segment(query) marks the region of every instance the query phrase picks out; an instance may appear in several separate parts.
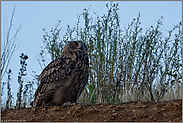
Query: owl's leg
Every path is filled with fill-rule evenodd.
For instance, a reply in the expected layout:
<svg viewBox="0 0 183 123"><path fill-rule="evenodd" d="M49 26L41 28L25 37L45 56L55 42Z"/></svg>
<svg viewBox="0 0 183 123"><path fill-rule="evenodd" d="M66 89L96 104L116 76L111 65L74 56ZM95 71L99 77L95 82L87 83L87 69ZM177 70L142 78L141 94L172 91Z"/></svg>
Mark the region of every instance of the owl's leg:
<svg viewBox="0 0 183 123"><path fill-rule="evenodd" d="M79 103L75 102L78 100L75 98L73 98L68 101L73 105L77 105Z"/></svg>

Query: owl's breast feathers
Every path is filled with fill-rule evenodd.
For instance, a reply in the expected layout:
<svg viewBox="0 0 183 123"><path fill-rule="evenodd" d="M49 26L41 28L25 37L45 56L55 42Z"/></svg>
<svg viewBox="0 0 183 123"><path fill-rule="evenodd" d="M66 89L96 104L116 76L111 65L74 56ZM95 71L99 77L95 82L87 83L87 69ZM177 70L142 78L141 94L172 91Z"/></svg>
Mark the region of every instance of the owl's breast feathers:
<svg viewBox="0 0 183 123"><path fill-rule="evenodd" d="M89 63L87 54L83 53L76 52L72 53L63 53L61 57L53 61L49 64L45 68L42 72L38 78L38 79L40 82L40 84L34 95L35 97L33 104L33 105L37 105L43 103L41 102L46 102L50 100L48 99L51 99L57 89L64 85L69 85L67 84L73 85L71 80L69 79L74 79L74 76L79 76L88 72ZM84 80L85 80L83 84L85 86L88 80L88 75L87 75ZM77 71L77 75L72 73L76 73Z"/></svg>

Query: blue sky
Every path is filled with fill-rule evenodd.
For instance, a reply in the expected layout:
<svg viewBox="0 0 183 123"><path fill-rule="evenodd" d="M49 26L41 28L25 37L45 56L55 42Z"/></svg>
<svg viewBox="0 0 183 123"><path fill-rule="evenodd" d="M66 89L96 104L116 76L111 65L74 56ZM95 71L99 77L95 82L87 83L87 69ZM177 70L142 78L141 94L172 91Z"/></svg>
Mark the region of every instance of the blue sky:
<svg viewBox="0 0 183 123"><path fill-rule="evenodd" d="M16 42L19 46L19 47L15 52L12 57L9 67L13 71L11 87L12 85L12 93L15 97L18 89L18 84L17 80L18 74L20 67L19 61L20 61L19 57L22 52L29 56L29 58L27 61L28 66L27 67L27 76L24 81L32 80L33 79L31 75L34 70L38 75L42 71L35 56L40 52L40 47L43 46L42 39L43 33L42 29L45 28L49 31L60 19L61 21L61 26L63 30L66 29L66 26L69 25L73 28L76 24L77 20L77 14L80 14L84 8L88 8L90 5L90 13L92 14L95 12L97 12L99 16L107 13L106 4L110 1L45 1L18 1L16 5L15 15L13 23L12 35L22 22L22 27L17 37ZM164 17L163 22L162 30L165 37L169 34L165 31L172 29L174 25L182 21L182 1L117 1L119 4L119 11L121 22L122 27L127 27L127 24L131 22L134 17L135 19L140 11L141 15L141 20L142 26L144 30L148 28L152 25L155 26L158 19L162 16ZM16 2L14 1L1 1L1 45L3 40L3 26L5 21L6 23L5 27L7 30L13 8ZM7 81L7 76L4 76L3 81Z"/></svg>

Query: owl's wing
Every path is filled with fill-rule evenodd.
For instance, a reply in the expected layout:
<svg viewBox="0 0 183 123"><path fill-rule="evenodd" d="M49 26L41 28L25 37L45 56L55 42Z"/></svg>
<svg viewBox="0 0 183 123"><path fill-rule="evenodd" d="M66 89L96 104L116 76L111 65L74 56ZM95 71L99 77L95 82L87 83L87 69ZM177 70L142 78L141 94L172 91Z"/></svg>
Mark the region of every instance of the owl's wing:
<svg viewBox="0 0 183 123"><path fill-rule="evenodd" d="M62 57L53 61L49 64L45 68L37 79L41 82L35 93L34 97L35 97L33 104L34 105L36 105L45 102L51 98L56 90L62 85L66 84L68 82L63 80L65 80L69 78L72 74L72 71L75 67L75 62L70 58Z"/></svg>

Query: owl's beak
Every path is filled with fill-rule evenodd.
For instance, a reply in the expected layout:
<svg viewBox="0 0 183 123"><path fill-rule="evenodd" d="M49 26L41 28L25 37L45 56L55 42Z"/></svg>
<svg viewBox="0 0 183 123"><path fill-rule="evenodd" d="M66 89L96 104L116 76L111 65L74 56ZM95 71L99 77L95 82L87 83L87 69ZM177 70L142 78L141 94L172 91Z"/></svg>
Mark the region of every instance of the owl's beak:
<svg viewBox="0 0 183 123"><path fill-rule="evenodd" d="M85 48L83 44L81 47L81 50L85 50Z"/></svg>

